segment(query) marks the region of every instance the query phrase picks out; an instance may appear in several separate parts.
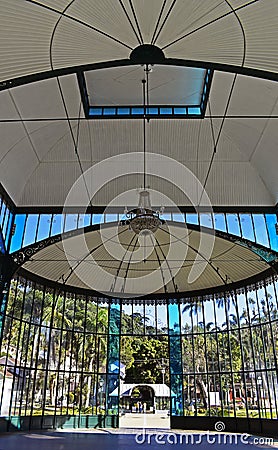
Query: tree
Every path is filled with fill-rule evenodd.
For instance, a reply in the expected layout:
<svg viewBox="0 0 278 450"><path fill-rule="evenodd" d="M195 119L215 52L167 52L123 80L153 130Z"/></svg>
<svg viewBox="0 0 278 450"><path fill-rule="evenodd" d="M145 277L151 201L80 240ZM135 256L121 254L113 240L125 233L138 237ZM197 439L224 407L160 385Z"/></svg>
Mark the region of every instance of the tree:
<svg viewBox="0 0 278 450"><path fill-rule="evenodd" d="M162 379L162 361L167 359L168 351L168 338L165 336L155 337L132 337L124 336L122 339L121 349L122 347L121 356L122 360L127 363L126 377L125 381L129 383L161 383ZM169 376L166 370L165 382L169 383Z"/></svg>

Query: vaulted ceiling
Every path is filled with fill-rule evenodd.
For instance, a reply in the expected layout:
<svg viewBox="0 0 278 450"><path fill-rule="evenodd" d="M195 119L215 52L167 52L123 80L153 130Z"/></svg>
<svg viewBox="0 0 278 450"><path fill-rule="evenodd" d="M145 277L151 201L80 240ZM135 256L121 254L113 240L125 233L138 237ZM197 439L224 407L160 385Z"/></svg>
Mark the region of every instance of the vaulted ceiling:
<svg viewBox="0 0 278 450"><path fill-rule="evenodd" d="M146 238L136 235L130 231L128 226L120 226L117 231L117 224L113 223L85 234L76 234L72 237L65 236L63 240L55 242L31 255L22 267L37 276L62 284L79 288L95 290L107 294L115 293L120 297L140 295L171 293L206 290L217 287L221 289L230 285L257 275L268 269L269 265L260 256L238 242L231 242L218 236L207 234L202 234L197 230L189 230L182 224L172 222L159 228L155 235ZM205 252L200 250L200 239L207 239Z"/></svg>
<svg viewBox="0 0 278 450"><path fill-rule="evenodd" d="M212 84L204 119L153 119L147 125L147 151L170 157L180 162L194 174L205 188L213 205L275 205L278 200L277 153L278 135L278 74L278 4L277 0L194 0L32 0L0 0L0 179L17 206L62 206L72 185L86 170L107 158L124 153L142 152L143 144L142 119L115 119L93 120L85 119L76 72L79 67L87 65L94 69L96 64L124 60L127 65L132 50L142 44L153 44L162 49L166 59L172 58L189 66L196 65L214 69ZM141 187L141 174L119 177L102 188L93 200L93 204L106 205L123 190ZM188 204L188 200L175 184L167 183L160 177L149 179L150 187L167 195L177 205Z"/></svg>

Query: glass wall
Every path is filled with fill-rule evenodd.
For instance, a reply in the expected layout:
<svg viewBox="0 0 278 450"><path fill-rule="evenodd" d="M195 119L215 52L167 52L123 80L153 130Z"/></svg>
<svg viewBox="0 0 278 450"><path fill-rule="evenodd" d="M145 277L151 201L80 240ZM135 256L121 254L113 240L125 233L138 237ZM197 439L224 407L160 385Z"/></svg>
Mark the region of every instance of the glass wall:
<svg viewBox="0 0 278 450"><path fill-rule="evenodd" d="M169 398L164 398L162 403L170 409L171 415L190 416L220 416L277 419L278 398L277 367L278 338L277 279L272 278L247 288L221 295L189 298L149 300L123 300L99 298L58 291L19 278L12 280L4 320L0 361L0 382L1 416L64 415L76 416L105 414L119 415L119 406L128 405L127 399L122 399L122 383L145 384L166 384L169 389Z"/></svg>
<svg viewBox="0 0 278 450"><path fill-rule="evenodd" d="M105 410L108 321L108 302L54 291L23 280L12 280L4 324L0 361L1 367L0 393L1 399L1 416L8 416L76 414L88 413L92 414L101 413Z"/></svg>
<svg viewBox="0 0 278 450"><path fill-rule="evenodd" d="M238 292L210 298L194 298L180 303L180 309L182 328L182 348L183 380L185 404L184 415L245 417L254 418L277 418L277 410L278 388L277 379L278 323L276 288L277 281L272 280Z"/></svg>
<svg viewBox="0 0 278 450"><path fill-rule="evenodd" d="M173 221L191 224L213 229L246 239L272 249L278 252L278 236L276 231L277 215L273 214L238 213L199 213L201 214L193 213L163 213L162 218L167 221ZM14 252L23 247L52 236L92 225L103 223L118 222L125 219L125 214L112 214L17 214L15 218L15 225L11 243L11 252ZM5 229L8 229L7 221Z"/></svg>
<svg viewBox="0 0 278 450"><path fill-rule="evenodd" d="M0 196L0 226L1 234L0 232L1 237L0 242L0 251L1 253L5 253L5 252L8 248L9 241L12 224L13 218L14 216L11 210L5 200Z"/></svg>

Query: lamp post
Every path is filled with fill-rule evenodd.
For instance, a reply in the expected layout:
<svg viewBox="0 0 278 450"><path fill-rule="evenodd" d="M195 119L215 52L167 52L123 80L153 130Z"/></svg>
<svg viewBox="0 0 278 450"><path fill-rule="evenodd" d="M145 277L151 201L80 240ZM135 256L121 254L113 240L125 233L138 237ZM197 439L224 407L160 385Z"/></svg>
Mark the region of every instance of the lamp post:
<svg viewBox="0 0 278 450"><path fill-rule="evenodd" d="M258 396L257 400L258 404L258 410L263 410L262 399L263 399L262 392L262 387L263 381L261 376L260 374L257 378L258 391L257 396Z"/></svg>
<svg viewBox="0 0 278 450"><path fill-rule="evenodd" d="M161 360L161 364L159 368L162 374L162 383L165 384L165 379L166 367L166 363L163 357Z"/></svg>
<svg viewBox="0 0 278 450"><path fill-rule="evenodd" d="M165 367L162 367L161 371L162 375L162 382L164 385L165 381L165 371L166 373Z"/></svg>
<svg viewBox="0 0 278 450"><path fill-rule="evenodd" d="M230 386L227 382L226 384L226 388L227 400L227 404L228 416L230 416L230 391L229 393L230 389Z"/></svg>
<svg viewBox="0 0 278 450"><path fill-rule="evenodd" d="M99 380L99 387L98 391L99 397L99 413L102 410L103 406L102 401L103 403L103 394L102 396L103 392L104 381L101 377Z"/></svg>

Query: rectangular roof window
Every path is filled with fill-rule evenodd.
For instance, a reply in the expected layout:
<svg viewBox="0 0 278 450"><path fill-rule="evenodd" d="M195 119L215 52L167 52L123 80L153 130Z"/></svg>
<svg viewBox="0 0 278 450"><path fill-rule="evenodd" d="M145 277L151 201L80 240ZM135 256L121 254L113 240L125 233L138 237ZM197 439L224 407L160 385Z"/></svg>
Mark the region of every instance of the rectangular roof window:
<svg viewBox="0 0 278 450"><path fill-rule="evenodd" d="M151 118L202 118L204 115L209 93L213 72L209 69L179 66L157 65L152 66L149 74L148 107L143 108L143 86L142 81L146 76L143 66L139 65L92 70L79 73L78 79L85 112L87 118L103 119L108 118L142 118L145 114Z"/></svg>

